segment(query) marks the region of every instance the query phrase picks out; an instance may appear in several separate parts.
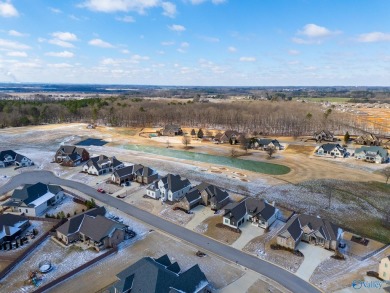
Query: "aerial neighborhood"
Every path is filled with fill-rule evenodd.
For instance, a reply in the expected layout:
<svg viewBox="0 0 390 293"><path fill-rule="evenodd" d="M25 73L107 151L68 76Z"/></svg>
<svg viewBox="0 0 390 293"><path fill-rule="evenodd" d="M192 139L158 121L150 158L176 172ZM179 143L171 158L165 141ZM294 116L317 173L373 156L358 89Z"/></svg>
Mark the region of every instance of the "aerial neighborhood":
<svg viewBox="0 0 390 293"><path fill-rule="evenodd" d="M320 268L328 262L341 262L347 258L364 259L387 249L379 242L360 235L339 224L339 220L302 209L296 209L288 204L289 197L298 195L295 191L264 189L259 185L253 185L251 190L243 188L240 184L257 180L244 169L233 169L227 164L196 167L207 176L192 176L193 170L184 172L181 166L173 162L161 164L134 155L129 161L125 151L119 152L92 145L67 144L59 146L49 167L58 174L65 174L68 181L73 180L84 186L82 190L77 186L48 177L34 183L24 182L17 187L12 186L3 196L0 205L2 209L0 216L0 254L16 254L20 251L39 251L33 243L42 243L43 247L63 256L63 265L42 256L38 272L33 266L27 282L31 289L40 286L54 286L57 281L45 282L45 276L56 275L53 266L77 276L80 269L69 270L65 265L71 262L71 255L77 251L81 254L77 261L80 268L94 263L103 264L111 258L119 261L121 251L131 251L132 247L150 237L157 247L167 246L150 236L154 229L140 230L134 220L121 211L122 207L135 207L162 221L168 221L187 229L188 233L195 233L256 256L260 260L267 260L300 277L308 280L316 274L315 267L305 268L306 264L313 261L313 255L319 255L318 264ZM191 134L194 144L203 144L222 152L234 148L239 155L262 156L271 162L288 155L291 150L310 149L305 155L307 160L314 160L319 163L344 161L365 166L386 166L389 162L388 150L380 144L375 136L364 136L344 142L328 130L321 130L308 137L298 139L296 145L290 141L261 135L251 135L234 130L216 131L214 137L208 129L190 131L181 125L168 124L151 135L145 135L149 141L169 139L174 143ZM211 272L209 266L216 260L208 254L206 244L203 248L191 253L190 262L174 254L169 255L164 249L145 248L146 254L138 254L127 264L107 273L113 279L105 284L104 292L158 292L193 292L212 292L216 289L215 276L223 273L223 269ZM9 172L39 172L31 160L11 150L0 151L1 164ZM326 212L335 207L338 200L330 182L319 186L324 189ZM373 274L384 280L388 279L389 255L380 260L377 270ZM313 186L306 193L316 197ZM13 273L11 264L3 277ZM173 164L175 168L165 169L163 164ZM171 241L162 236L156 236L161 241ZM179 264L185 260L184 271ZM222 261L221 268L225 268L227 264ZM238 265L240 259L232 261ZM370 139L375 142L365 144ZM166 145L169 152L172 146ZM364 165L369 162L378 164Z"/></svg>

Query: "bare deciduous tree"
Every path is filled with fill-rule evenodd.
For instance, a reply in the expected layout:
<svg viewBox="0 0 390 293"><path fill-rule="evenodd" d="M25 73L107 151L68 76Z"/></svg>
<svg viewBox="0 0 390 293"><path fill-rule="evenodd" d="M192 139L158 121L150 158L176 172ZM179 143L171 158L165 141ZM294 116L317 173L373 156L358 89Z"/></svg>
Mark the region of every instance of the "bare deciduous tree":
<svg viewBox="0 0 390 293"><path fill-rule="evenodd" d="M168 139L166 142L167 148L170 148L171 147L170 142Z"/></svg>
<svg viewBox="0 0 390 293"><path fill-rule="evenodd" d="M275 147L268 147L266 150L266 152L268 155L270 159L271 159L276 152L277 151Z"/></svg>
<svg viewBox="0 0 390 293"><path fill-rule="evenodd" d="M390 178L390 167L388 167L386 168L381 170L380 173L381 174L386 178L386 183L387 185Z"/></svg>
<svg viewBox="0 0 390 293"><path fill-rule="evenodd" d="M231 157L237 157L238 156L238 152L234 147L232 148L231 149L231 155L230 153Z"/></svg>
<svg viewBox="0 0 390 293"><path fill-rule="evenodd" d="M187 147L188 149L188 147L191 143L191 137L189 136L183 136L182 138L182 142L186 149Z"/></svg>

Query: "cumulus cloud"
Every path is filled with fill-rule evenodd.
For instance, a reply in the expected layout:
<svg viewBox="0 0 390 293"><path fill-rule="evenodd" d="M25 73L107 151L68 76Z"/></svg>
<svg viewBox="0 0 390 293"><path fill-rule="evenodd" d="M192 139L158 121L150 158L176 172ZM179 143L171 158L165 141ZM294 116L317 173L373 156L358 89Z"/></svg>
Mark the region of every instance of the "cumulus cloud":
<svg viewBox="0 0 390 293"><path fill-rule="evenodd" d="M73 67L73 65L66 63L57 63L53 64L48 64L49 67L56 68L69 68Z"/></svg>
<svg viewBox="0 0 390 293"><path fill-rule="evenodd" d="M104 41L100 39L93 39L89 41L89 45L90 45L103 48L114 48L114 46L108 42Z"/></svg>
<svg viewBox="0 0 390 293"><path fill-rule="evenodd" d="M176 5L170 2L163 2L162 1L161 6L163 10L163 15L173 18L174 16L175 18L176 12L177 14Z"/></svg>
<svg viewBox="0 0 390 293"><path fill-rule="evenodd" d="M12 52L8 52L7 55L7 56L14 57L27 57L27 53L23 51L10 51Z"/></svg>
<svg viewBox="0 0 390 293"><path fill-rule="evenodd" d="M308 24L304 26L302 30L298 31L299 34L304 35L308 37L314 38L319 37L325 37L333 34L336 33L331 31L325 27L319 26L315 24Z"/></svg>
<svg viewBox="0 0 390 293"><path fill-rule="evenodd" d="M207 41L205 42L216 43L220 41L219 38L206 36L200 36L199 38L202 40Z"/></svg>
<svg viewBox="0 0 390 293"><path fill-rule="evenodd" d="M27 45L17 42L15 42L3 39L0 39L0 48L14 50L24 50L29 49L31 48Z"/></svg>
<svg viewBox="0 0 390 293"><path fill-rule="evenodd" d="M180 32L182 32L186 30L186 28L182 25L174 24L167 27L169 28L169 29L173 31Z"/></svg>
<svg viewBox="0 0 390 293"><path fill-rule="evenodd" d="M74 48L74 45L72 43L68 42L58 39L50 39L48 42L48 43L62 47L67 48Z"/></svg>
<svg viewBox="0 0 390 293"><path fill-rule="evenodd" d="M60 10L61 9L50 7L48 7L48 8L52 13L59 14L63 12Z"/></svg>
<svg viewBox="0 0 390 293"><path fill-rule="evenodd" d="M254 57L247 57L243 56L245 57L240 57L239 61L244 62L255 62L256 60L256 58Z"/></svg>
<svg viewBox="0 0 390 293"><path fill-rule="evenodd" d="M64 41L76 41L78 40L76 35L72 33L68 32L55 32L50 35L55 38Z"/></svg>
<svg viewBox="0 0 390 293"><path fill-rule="evenodd" d="M360 34L357 39L358 42L375 42L390 41L390 33L376 32L369 32L371 33Z"/></svg>
<svg viewBox="0 0 390 293"><path fill-rule="evenodd" d="M49 52L45 53L45 55L55 57L66 58L70 58L74 57L74 53L67 51L64 51L60 52Z"/></svg>
<svg viewBox="0 0 390 293"><path fill-rule="evenodd" d="M132 23L136 21L135 20L132 16L126 16L122 17L116 17L116 20L128 23Z"/></svg>
<svg viewBox="0 0 390 293"><path fill-rule="evenodd" d="M9 30L8 33L8 35L18 37L23 37L28 35L23 33L22 33L15 30Z"/></svg>
<svg viewBox="0 0 390 293"><path fill-rule="evenodd" d="M0 1L0 16L3 17L15 17L19 16L19 14L15 7L13 6L11 2L7 1L7 2Z"/></svg>

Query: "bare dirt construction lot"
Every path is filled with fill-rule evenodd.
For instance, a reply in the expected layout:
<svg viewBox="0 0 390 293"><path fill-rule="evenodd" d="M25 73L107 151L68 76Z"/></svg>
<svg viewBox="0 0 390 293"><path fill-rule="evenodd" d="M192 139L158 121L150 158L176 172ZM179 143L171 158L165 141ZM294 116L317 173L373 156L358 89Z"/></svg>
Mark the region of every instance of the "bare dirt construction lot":
<svg viewBox="0 0 390 293"><path fill-rule="evenodd" d="M201 258L195 256L197 249L193 247L157 232L153 231L145 234L143 238L128 246L121 248L118 253L106 258L104 261L94 265L93 269L84 271L78 274L72 278L60 284L50 291L57 293L68 292L96 292L108 286L117 280L116 275L123 270L145 256L157 258L167 253L172 261L177 261L183 272L194 265L198 264L214 288L222 288L240 278L244 273L242 270L227 262L215 256L211 255Z"/></svg>
<svg viewBox="0 0 390 293"><path fill-rule="evenodd" d="M222 215L218 215L210 217L205 220L194 229L195 231L203 234L214 239L230 245L236 241L240 237L240 233L232 230L233 229L223 225L222 222Z"/></svg>

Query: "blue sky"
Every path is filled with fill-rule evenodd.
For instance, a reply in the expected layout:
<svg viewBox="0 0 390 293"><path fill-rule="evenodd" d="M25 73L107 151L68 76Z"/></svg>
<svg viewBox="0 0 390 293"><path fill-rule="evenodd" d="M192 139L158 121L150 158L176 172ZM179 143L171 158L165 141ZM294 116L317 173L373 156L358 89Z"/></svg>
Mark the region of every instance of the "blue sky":
<svg viewBox="0 0 390 293"><path fill-rule="evenodd" d="M0 0L0 81L82 83L179 85L284 86L314 85L375 85L390 86L390 1L382 0L175 0Z"/></svg>

